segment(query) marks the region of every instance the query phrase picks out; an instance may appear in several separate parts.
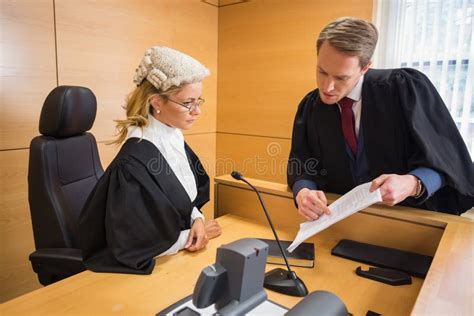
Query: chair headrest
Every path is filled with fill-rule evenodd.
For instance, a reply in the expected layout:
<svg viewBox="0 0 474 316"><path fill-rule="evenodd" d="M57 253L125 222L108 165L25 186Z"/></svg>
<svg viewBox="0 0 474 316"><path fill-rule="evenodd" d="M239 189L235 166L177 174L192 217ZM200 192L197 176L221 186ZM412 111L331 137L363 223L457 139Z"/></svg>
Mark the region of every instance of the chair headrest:
<svg viewBox="0 0 474 316"><path fill-rule="evenodd" d="M96 116L97 106L96 97L90 89L84 87L74 86L58 86L50 92L46 99L42 108L40 119L39 128L40 133L46 136L50 136L58 138L62 138L80 135L92 128Z"/></svg>

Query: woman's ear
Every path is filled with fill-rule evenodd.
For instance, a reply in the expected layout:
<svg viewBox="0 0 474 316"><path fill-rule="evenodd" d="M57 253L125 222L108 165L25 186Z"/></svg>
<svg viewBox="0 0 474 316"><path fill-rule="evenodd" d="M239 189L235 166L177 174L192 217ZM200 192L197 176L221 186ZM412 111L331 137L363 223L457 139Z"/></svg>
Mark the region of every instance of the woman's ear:
<svg viewBox="0 0 474 316"><path fill-rule="evenodd" d="M162 97L158 95L153 95L150 99L150 105L153 109L155 113L159 114L161 111L161 107L164 101Z"/></svg>

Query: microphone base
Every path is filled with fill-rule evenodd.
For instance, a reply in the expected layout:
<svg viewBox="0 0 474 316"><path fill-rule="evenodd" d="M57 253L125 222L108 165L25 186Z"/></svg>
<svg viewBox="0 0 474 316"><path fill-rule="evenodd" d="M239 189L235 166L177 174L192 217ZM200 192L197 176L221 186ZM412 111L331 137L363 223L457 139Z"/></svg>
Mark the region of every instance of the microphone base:
<svg viewBox="0 0 474 316"><path fill-rule="evenodd" d="M305 285L301 279L297 277L294 272L291 273L284 269L277 268L270 271L265 274L264 284L264 288L280 293L292 296L303 297L307 295L308 291Z"/></svg>

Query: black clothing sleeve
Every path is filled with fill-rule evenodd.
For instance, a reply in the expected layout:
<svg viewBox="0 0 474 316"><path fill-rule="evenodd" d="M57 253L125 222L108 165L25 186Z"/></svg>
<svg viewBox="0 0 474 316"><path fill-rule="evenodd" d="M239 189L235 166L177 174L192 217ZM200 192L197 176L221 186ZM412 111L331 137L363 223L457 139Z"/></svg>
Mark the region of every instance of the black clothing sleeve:
<svg viewBox="0 0 474 316"><path fill-rule="evenodd" d="M209 200L210 194L210 180L208 175L205 169L201 163L198 157L191 148L185 142L185 147L189 162L191 166L191 170L193 171L197 184L197 191L198 189L197 195L194 201L192 202L194 207L198 208L199 212L201 209Z"/></svg>
<svg viewBox="0 0 474 316"><path fill-rule="evenodd" d="M458 214L474 206L474 166L464 141L442 99L428 78L422 73L413 69L398 69L393 72L391 82L394 90L399 91L399 103L402 108L407 130L413 143L407 151L408 168L427 167L435 170L444 176L446 185L425 202L433 209Z"/></svg>
<svg viewBox="0 0 474 316"><path fill-rule="evenodd" d="M462 194L474 194L474 177L472 161L461 135L442 99L428 78L420 72L410 69L401 69L394 73L393 84L395 89L405 92L400 94L400 101L410 134L417 145L412 147L409 158L409 168L415 169L420 166L432 168L443 173L446 178L447 185L451 186Z"/></svg>
<svg viewBox="0 0 474 316"><path fill-rule="evenodd" d="M297 112L295 116L292 135L292 140L287 170L287 183L291 189L298 180L307 180L312 181L318 184L318 180L322 181L318 175L319 160L320 156L316 154L317 150L314 145L310 147L309 140L313 135L309 135L308 117L311 117L312 113L312 104L315 92L313 91L306 95L300 103Z"/></svg>
<svg viewBox="0 0 474 316"><path fill-rule="evenodd" d="M79 222L81 245L83 258L86 268L96 272L109 272L143 274L150 274L155 266L154 257L170 248L177 240L181 231L190 228L190 215L194 206L201 208L209 199L209 179L205 171L199 175L194 168L201 165L196 155L186 146L187 152L193 172L198 175L196 179L198 194L195 200L191 201L164 158L155 146L146 140L129 139L99 181L89 197L81 214Z"/></svg>

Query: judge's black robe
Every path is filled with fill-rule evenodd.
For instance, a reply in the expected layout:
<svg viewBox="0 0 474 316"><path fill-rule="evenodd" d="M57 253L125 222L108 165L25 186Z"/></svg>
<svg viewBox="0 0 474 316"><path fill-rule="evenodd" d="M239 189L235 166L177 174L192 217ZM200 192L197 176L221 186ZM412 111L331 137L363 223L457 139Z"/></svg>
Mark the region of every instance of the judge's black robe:
<svg viewBox="0 0 474 316"><path fill-rule="evenodd" d="M193 207L201 208L209 199L209 178L199 160L189 146L185 143L185 150L197 183L197 195L194 201L190 200L189 196L156 146L149 141L131 137L123 145L120 151L99 181L89 197L81 214L79 222L80 242L85 266L92 271L143 274L150 274L154 266L154 257L167 250L177 241L181 231L190 228L190 217Z"/></svg>
<svg viewBox="0 0 474 316"><path fill-rule="evenodd" d="M465 144L443 101L427 77L420 72L413 69L403 69L381 70L371 69L365 74L362 90L361 131L364 141L364 149L372 180L384 173L406 174L418 167L430 168L442 174L446 185L421 204L417 204L413 199L406 199L404 203L411 206L453 214L459 214L474 206L474 170L472 161ZM303 179L314 181L320 190L341 194L346 193L357 185L352 175L344 137L341 128L340 110L337 105L327 105L322 102L317 88L305 96L299 106L294 123L288 171L288 183L291 188L296 181Z"/></svg>

